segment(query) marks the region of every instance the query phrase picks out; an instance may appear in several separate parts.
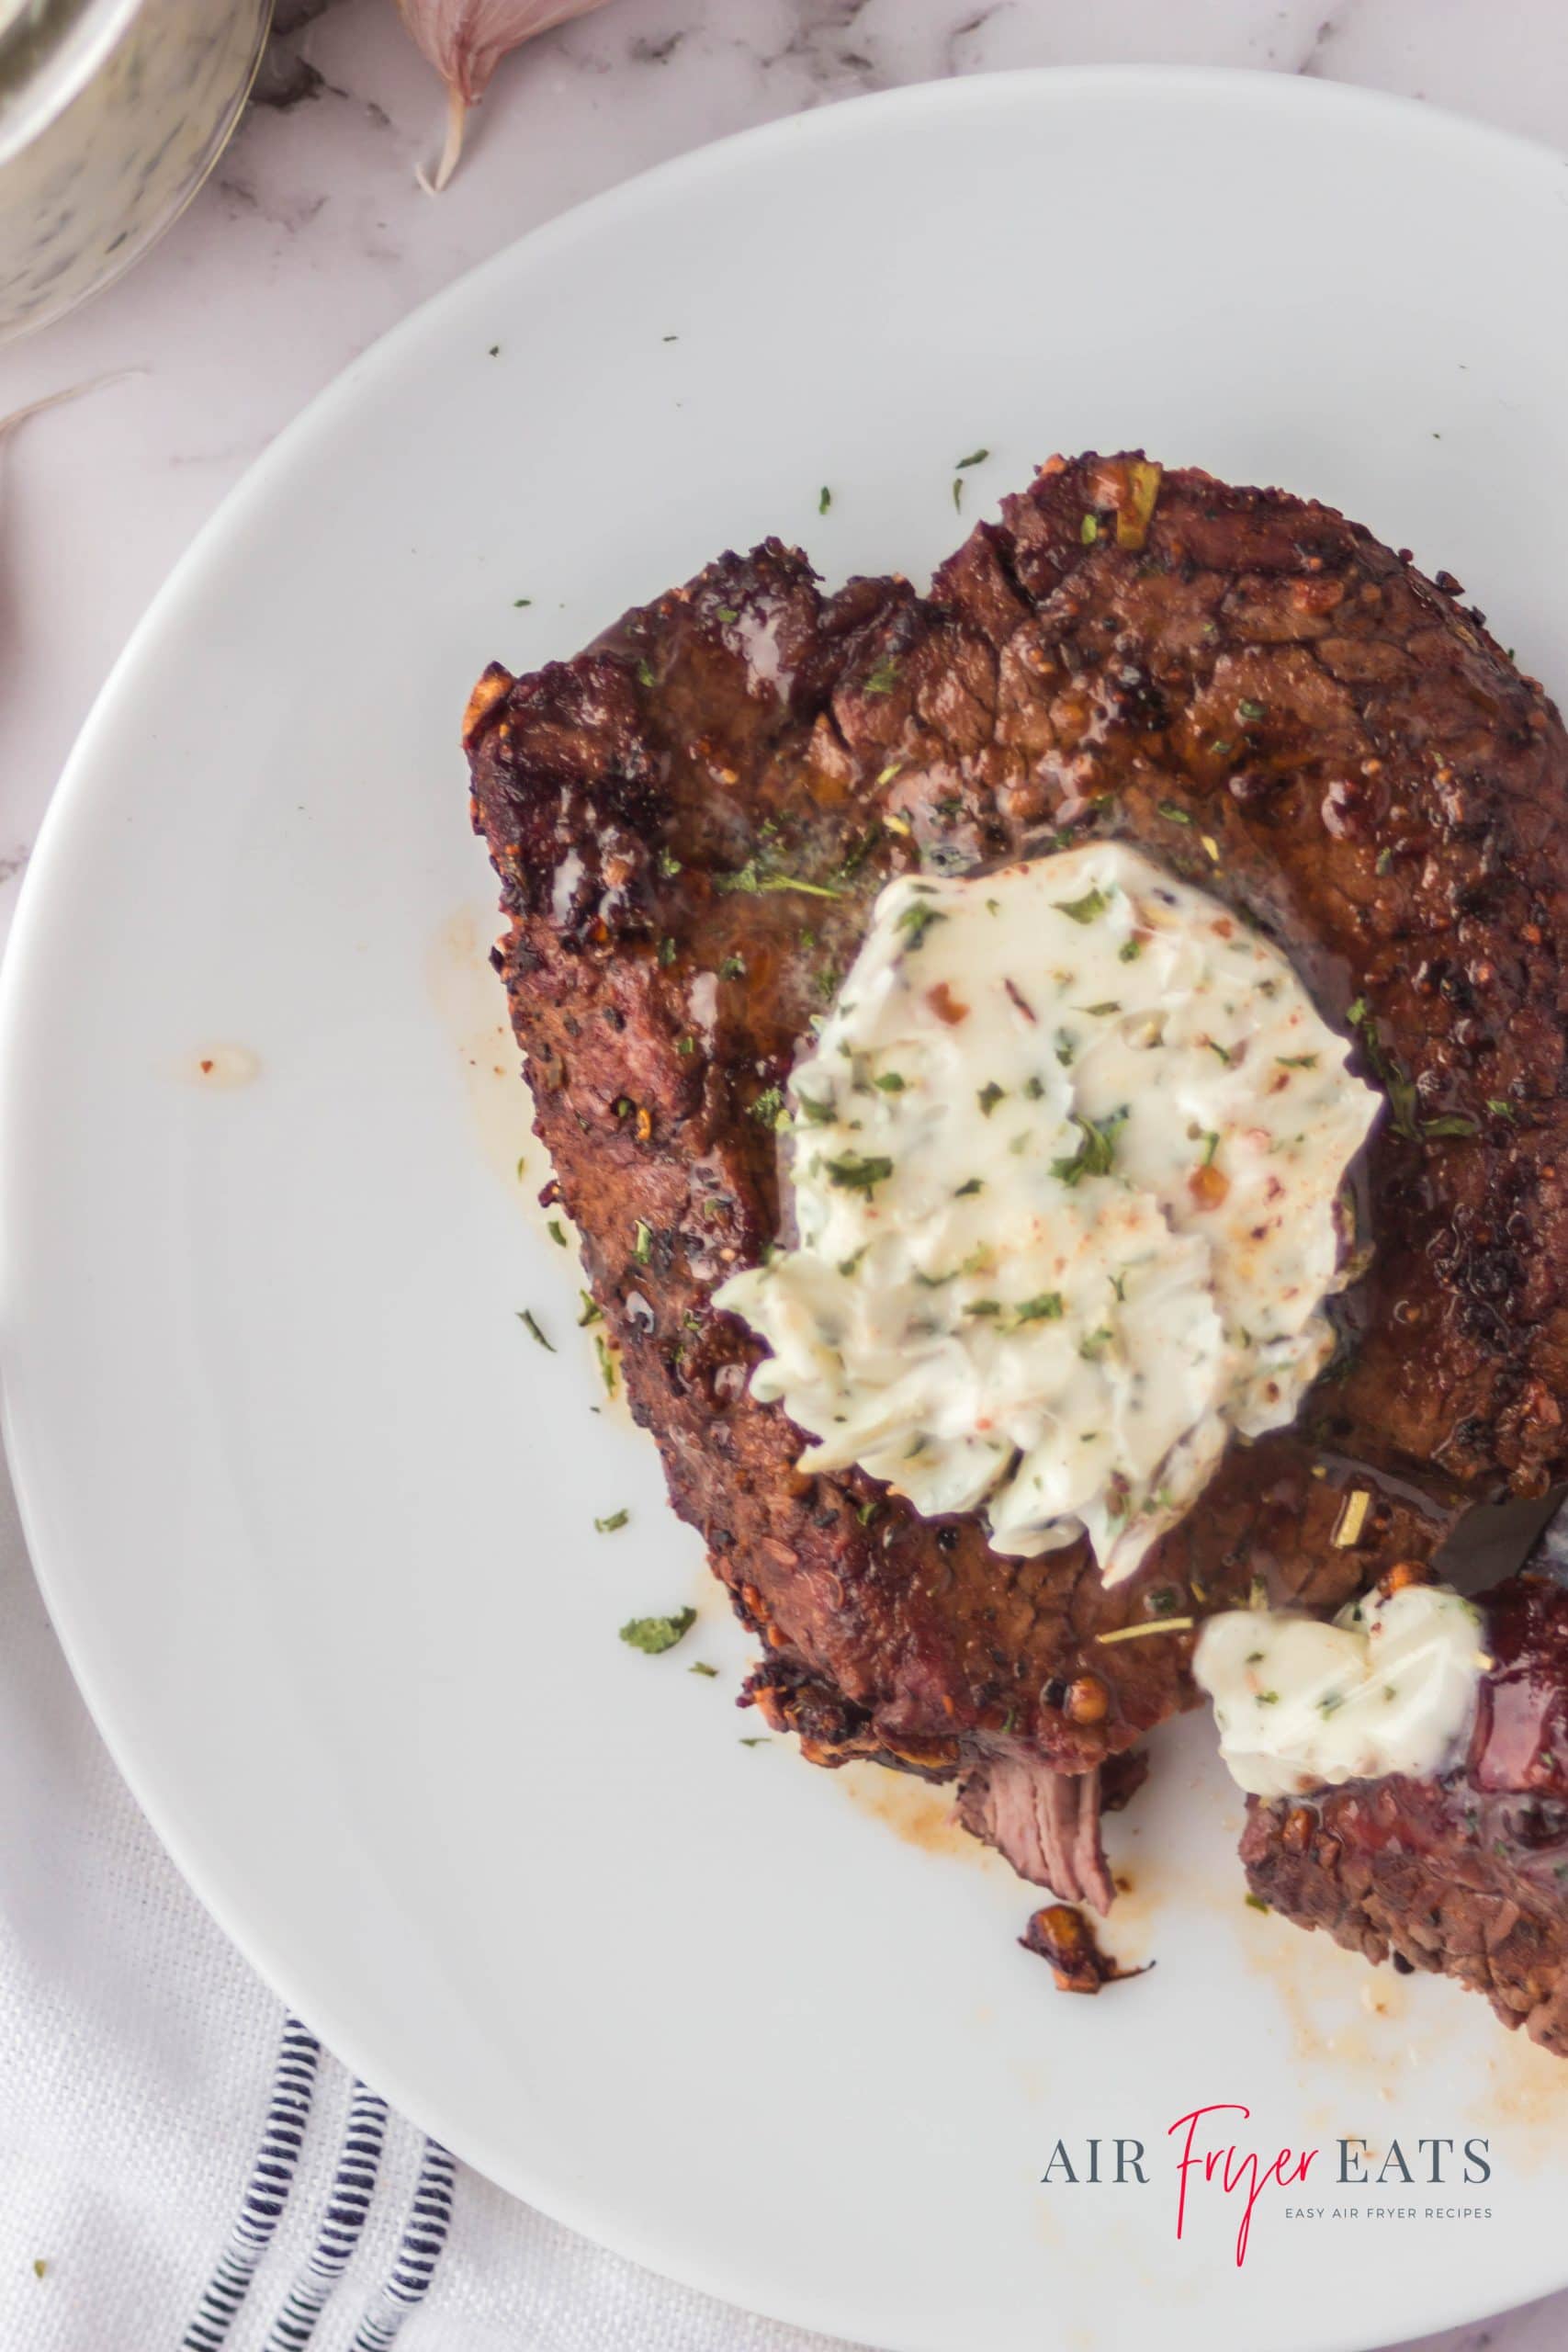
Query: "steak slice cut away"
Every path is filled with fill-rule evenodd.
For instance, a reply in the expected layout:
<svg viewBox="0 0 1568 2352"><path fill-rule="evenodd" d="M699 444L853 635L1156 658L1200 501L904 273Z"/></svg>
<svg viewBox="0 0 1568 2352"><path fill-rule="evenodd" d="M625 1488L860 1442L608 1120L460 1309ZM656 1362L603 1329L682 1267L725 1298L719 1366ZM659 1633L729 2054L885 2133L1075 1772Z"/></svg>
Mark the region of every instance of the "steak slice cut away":
<svg viewBox="0 0 1568 2352"><path fill-rule="evenodd" d="M1553 1577L1526 1571L1479 1597L1492 1665L1482 1681L1472 1737L1461 1767L1443 1779L1420 1781L1399 1774L1292 1799L1249 1802L1241 1851L1252 1894L1301 1926L1320 1928L1372 1962L1446 1973L1486 1996L1498 2017L1554 2052L1568 2057L1568 1592Z"/></svg>
<svg viewBox="0 0 1568 2352"><path fill-rule="evenodd" d="M501 881L505 929L496 955L546 1141L636 1413L659 1440L671 1492L764 1649L750 1695L820 1763L864 1754L940 1780L1018 1760L1086 1776L1192 1698L1185 1620L1240 1600L1260 1576L1271 1599L1334 1608L1398 1558L1429 1556L1467 1495L1537 1487L1563 1465L1568 1343L1563 974L1554 946L1568 923L1568 752L1555 712L1443 587L1326 509L1123 458L1054 462L943 568L926 599L901 579L862 580L824 597L804 556L771 541L633 612L579 658L518 679L493 666L476 686L466 722L475 813ZM945 872L1103 833L1134 839L1279 939L1392 1101L1363 1171L1362 1219L1378 1241L1372 1273L1342 1303L1347 1347L1292 1432L1232 1450L1196 1509L1109 1593L1082 1544L1025 1561L994 1555L976 1519L927 1521L861 1474L802 1475L799 1431L747 1391L759 1346L711 1294L780 1234L779 1091L890 876L922 865ZM1031 1810L1010 1807L1027 1861L1037 1852Z"/></svg>

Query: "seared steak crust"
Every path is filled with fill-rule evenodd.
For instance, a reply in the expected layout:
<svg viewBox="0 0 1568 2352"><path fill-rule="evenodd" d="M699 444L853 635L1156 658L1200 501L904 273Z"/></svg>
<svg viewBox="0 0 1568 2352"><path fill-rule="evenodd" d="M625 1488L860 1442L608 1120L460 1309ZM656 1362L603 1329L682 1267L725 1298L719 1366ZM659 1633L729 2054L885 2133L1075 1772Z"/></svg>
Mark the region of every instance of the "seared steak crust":
<svg viewBox="0 0 1568 2352"><path fill-rule="evenodd" d="M1323 1928L1338 1942L1375 1962L1447 1973L1485 1995L1499 2017L1560 2055L1568 2056L1568 1592L1551 1580L1522 1574L1482 1598L1493 1665L1483 1683L1473 1734L1462 1769L1438 1781L1393 1776L1292 1800L1250 1802L1241 1850L1252 1893L1301 1926Z"/></svg>
<svg viewBox="0 0 1568 2352"><path fill-rule="evenodd" d="M1540 1486L1566 1459L1559 1400L1568 1381L1562 1070L1568 752L1556 714L1448 593L1329 510L1190 473L1165 474L1149 520L1150 467L1096 457L1051 466L946 564L925 600L901 579L861 580L825 598L803 556L772 541L632 613L579 659L517 680L493 666L475 688L467 725L475 815L500 877L506 926L497 955L547 1146L639 1418L659 1439L673 1506L705 1535L715 1567L766 1646L755 1697L820 1762L864 1753L940 1778L1012 1750L1086 1772L1190 1699L1189 1634L1100 1637L1233 1601L1261 1574L1273 1595L1334 1606L1398 1557L1430 1554L1465 1495ZM951 869L1103 831L1136 840L1271 932L1394 1098L1364 1171L1376 1263L1346 1304L1347 1351L1292 1433L1230 1454L1200 1504L1127 1584L1105 1592L1084 1546L1024 1561L993 1555L976 1520L925 1521L860 1474L802 1476L799 1432L746 1392L758 1345L710 1295L780 1232L776 1092L855 951L872 899L891 875L924 863ZM1333 1543L1351 1481L1375 1496L1356 1544Z"/></svg>

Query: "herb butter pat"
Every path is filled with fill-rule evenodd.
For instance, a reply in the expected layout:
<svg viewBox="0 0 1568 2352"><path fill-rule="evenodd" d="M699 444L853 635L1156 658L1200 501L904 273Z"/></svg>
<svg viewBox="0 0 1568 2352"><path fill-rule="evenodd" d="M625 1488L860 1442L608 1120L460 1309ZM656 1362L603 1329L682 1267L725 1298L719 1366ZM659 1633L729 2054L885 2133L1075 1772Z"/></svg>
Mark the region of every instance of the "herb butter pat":
<svg viewBox="0 0 1568 2352"><path fill-rule="evenodd" d="M1474 1605L1446 1587L1414 1585L1350 1603L1331 1624L1294 1612L1247 1610L1221 1612L1205 1621L1194 1653L1194 1677L1213 1701L1223 1758L1240 1788L1262 1797L1277 1797L1393 1773L1430 1779L1458 1761L1469 1738L1480 1676L1486 1667Z"/></svg>
<svg viewBox="0 0 1568 2352"><path fill-rule="evenodd" d="M1089 1534L1107 1582L1131 1575L1154 1538L1191 1504L1235 1430L1253 1436L1287 1422L1332 1348L1323 1301L1343 1280L1342 1182L1381 1100L1346 1069L1347 1043L1324 1024L1284 956L1214 899L1122 843L1099 842L967 877L902 876L881 892L863 946L788 1091L795 1245L725 1283L717 1301L749 1321L773 1351L752 1381L809 1435L804 1470L862 1466L930 1515L984 1510L996 1552L1027 1557Z"/></svg>

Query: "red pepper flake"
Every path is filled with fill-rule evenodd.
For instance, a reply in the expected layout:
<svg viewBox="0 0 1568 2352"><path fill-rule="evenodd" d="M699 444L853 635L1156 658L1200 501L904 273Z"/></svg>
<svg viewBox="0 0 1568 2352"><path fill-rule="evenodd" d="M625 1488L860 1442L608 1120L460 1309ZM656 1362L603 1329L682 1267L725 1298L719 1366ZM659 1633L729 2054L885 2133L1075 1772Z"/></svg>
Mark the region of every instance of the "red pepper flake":
<svg viewBox="0 0 1568 2352"><path fill-rule="evenodd" d="M953 997L948 982L942 980L926 991L925 1001L938 1018L947 1025L956 1026L968 1017L970 1008Z"/></svg>

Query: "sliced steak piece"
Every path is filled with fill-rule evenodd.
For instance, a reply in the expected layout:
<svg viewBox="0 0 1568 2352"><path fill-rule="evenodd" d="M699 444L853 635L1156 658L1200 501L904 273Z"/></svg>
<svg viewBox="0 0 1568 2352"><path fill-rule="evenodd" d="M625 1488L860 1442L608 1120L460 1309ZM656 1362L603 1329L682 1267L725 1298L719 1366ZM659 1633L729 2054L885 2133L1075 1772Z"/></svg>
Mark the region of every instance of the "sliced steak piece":
<svg viewBox="0 0 1568 2352"><path fill-rule="evenodd" d="M974 1770L964 1781L958 1806L959 1821L972 1835L1000 1851L1022 1878L1053 1893L1065 1903L1086 1902L1102 1913L1109 1910L1115 1894L1101 1841L1100 1770L1076 1775L1055 1770L1013 1744Z"/></svg>
<svg viewBox="0 0 1568 2352"><path fill-rule="evenodd" d="M900 579L858 581L824 598L804 557L772 541L632 613L579 659L518 680L492 666L467 714L475 816L500 876L505 928L497 956L547 1143L637 1415L660 1442L671 1493L765 1648L753 1695L822 1762L866 1753L939 1778L1012 1754L1082 1775L1190 1699L1190 1635L1163 1625L1235 1600L1263 1573L1271 1596L1334 1607L1399 1556L1428 1556L1465 1494L1536 1486L1563 1462L1568 1096L1562 1090L1568 752L1555 713L1450 595L1329 510L1122 458L1055 462L942 570L928 600ZM1231 1453L1198 1506L1127 1583L1105 1592L1083 1545L1025 1561L997 1557L975 1519L927 1521L860 1474L803 1476L798 1430L746 1390L758 1345L711 1294L779 1234L778 1091L890 876L921 863L944 870L1101 831L1134 838L1264 926L1292 954L1327 1017L1353 1025L1394 1107L1371 1150L1363 1204L1379 1257L1344 1312L1359 1349L1314 1392L1302 1429ZM1374 1498L1346 1516L1348 1486Z"/></svg>
<svg viewBox="0 0 1568 2352"><path fill-rule="evenodd" d="M1396 1775L1289 1800L1250 1801L1241 1849L1251 1891L1273 1908L1376 1962L1447 1973L1486 1996L1498 2016L1558 2054L1568 2056L1568 1591L1551 1577L1525 1572L1480 1596L1492 1665L1481 1685L1472 1736L1461 1767L1442 1780L1420 1781Z"/></svg>

